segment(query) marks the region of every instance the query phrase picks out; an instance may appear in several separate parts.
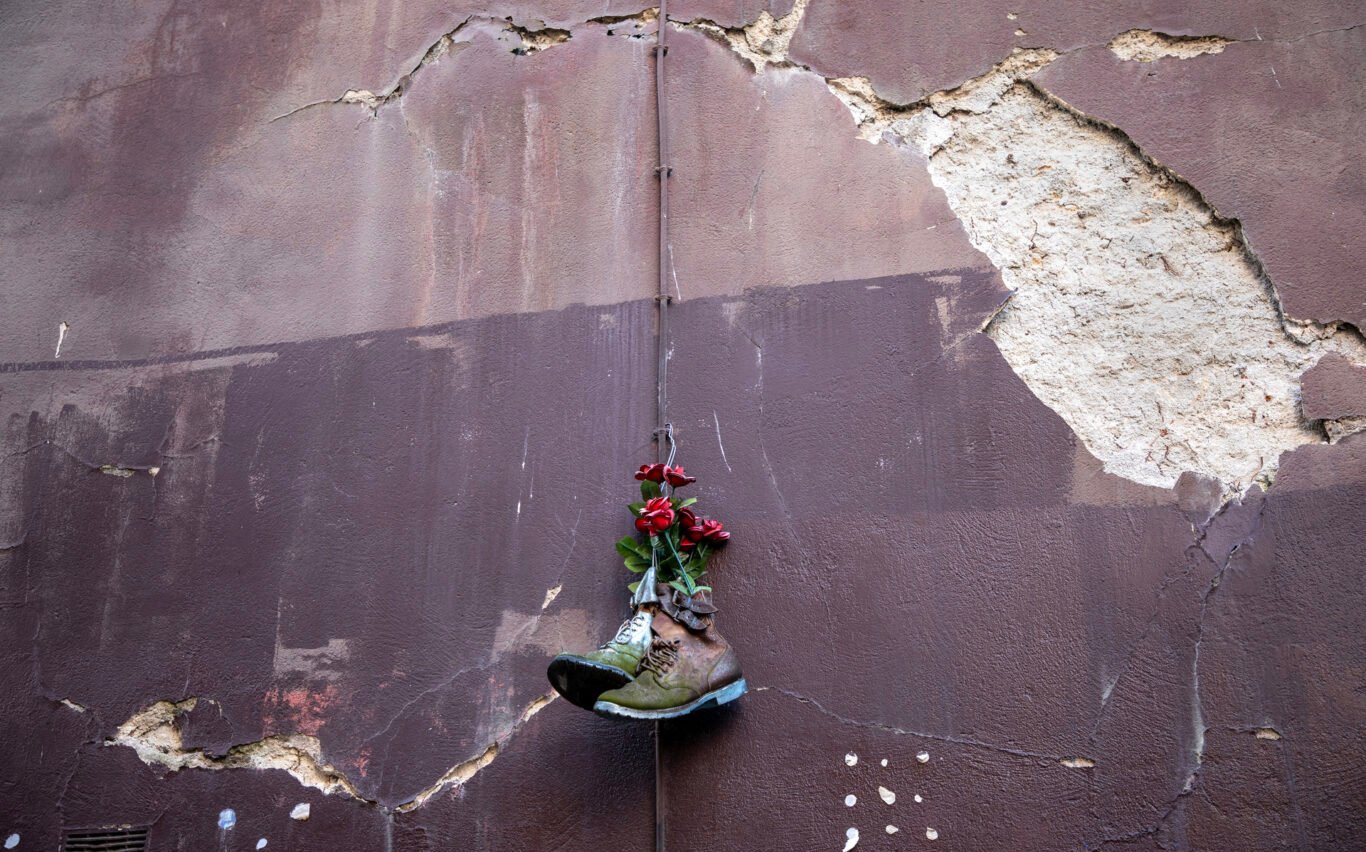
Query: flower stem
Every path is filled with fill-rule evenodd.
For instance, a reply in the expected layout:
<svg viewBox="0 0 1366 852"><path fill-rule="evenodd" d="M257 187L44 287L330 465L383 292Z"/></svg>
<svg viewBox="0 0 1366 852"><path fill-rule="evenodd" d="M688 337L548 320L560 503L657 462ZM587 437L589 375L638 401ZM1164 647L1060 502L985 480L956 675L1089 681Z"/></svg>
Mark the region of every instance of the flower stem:
<svg viewBox="0 0 1366 852"><path fill-rule="evenodd" d="M672 553L690 597L696 593L696 587L686 569L680 556L674 546L667 533L663 537L669 548Z"/></svg>

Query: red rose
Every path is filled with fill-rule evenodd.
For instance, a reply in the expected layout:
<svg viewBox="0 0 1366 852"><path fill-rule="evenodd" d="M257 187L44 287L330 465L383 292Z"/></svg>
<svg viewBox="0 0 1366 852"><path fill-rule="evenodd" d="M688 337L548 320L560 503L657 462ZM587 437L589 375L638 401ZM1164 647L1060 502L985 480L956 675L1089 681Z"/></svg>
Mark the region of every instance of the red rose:
<svg viewBox="0 0 1366 852"><path fill-rule="evenodd" d="M663 472L664 477L670 485L676 488L688 485L695 482L697 478L686 475L683 467L669 467L665 466Z"/></svg>
<svg viewBox="0 0 1366 852"><path fill-rule="evenodd" d="M679 509L679 520L681 533L680 548L686 550L695 547L702 539L704 530L701 519L689 508Z"/></svg>
<svg viewBox="0 0 1366 852"><path fill-rule="evenodd" d="M669 499L665 497L658 497L648 501L640 511L635 523L637 529L654 535L663 532L673 523L675 515Z"/></svg>
<svg viewBox="0 0 1366 852"><path fill-rule="evenodd" d="M642 465L638 471L634 476L635 479L641 481L649 481L657 483L662 483L669 468L663 464L653 464L651 465Z"/></svg>
<svg viewBox="0 0 1366 852"><path fill-rule="evenodd" d="M704 520L702 523L702 531L701 536L703 540L715 545L719 545L727 541L730 537L730 532L724 531L722 522L714 520Z"/></svg>

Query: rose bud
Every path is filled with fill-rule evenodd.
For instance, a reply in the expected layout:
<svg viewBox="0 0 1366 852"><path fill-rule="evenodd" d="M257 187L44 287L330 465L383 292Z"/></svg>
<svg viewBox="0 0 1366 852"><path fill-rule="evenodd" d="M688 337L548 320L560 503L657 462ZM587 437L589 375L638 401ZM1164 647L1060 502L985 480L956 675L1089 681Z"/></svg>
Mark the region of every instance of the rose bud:
<svg viewBox="0 0 1366 852"><path fill-rule="evenodd" d="M679 509L679 522L681 534L680 539L680 547L684 549L691 549L702 541L704 529L702 520L689 508Z"/></svg>
<svg viewBox="0 0 1366 852"><path fill-rule="evenodd" d="M653 464L651 465L642 465L634 477L637 481L649 481L657 483L662 483L669 468L662 464Z"/></svg>
<svg viewBox="0 0 1366 852"><path fill-rule="evenodd" d="M670 486L677 487L681 487L696 482L696 478L686 475L683 467L669 467L665 466L663 472L664 477L668 482Z"/></svg>
<svg viewBox="0 0 1366 852"><path fill-rule="evenodd" d="M706 520L702 522L702 538L708 542L719 545L727 541L730 537L730 533L723 530L723 526L722 522L714 520Z"/></svg>

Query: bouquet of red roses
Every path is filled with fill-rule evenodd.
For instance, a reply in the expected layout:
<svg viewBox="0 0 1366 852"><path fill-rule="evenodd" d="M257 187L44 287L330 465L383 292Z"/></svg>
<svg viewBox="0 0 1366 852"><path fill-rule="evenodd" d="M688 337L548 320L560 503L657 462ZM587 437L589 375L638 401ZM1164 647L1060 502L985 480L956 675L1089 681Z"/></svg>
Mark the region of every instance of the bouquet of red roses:
<svg viewBox="0 0 1366 852"><path fill-rule="evenodd" d="M693 508L697 498L680 499L672 495L676 489L693 483L697 479L686 475L683 467L671 467L665 464L641 465L634 478L639 480L642 500L628 505L635 520L636 529L647 536L646 542L629 535L616 542L616 550L623 557L626 568L634 573L645 573L653 563L657 566L658 580L690 596L699 591L710 591L710 587L699 584L709 558L731 538L720 521L700 517ZM634 593L638 585L637 581L628 587Z"/></svg>

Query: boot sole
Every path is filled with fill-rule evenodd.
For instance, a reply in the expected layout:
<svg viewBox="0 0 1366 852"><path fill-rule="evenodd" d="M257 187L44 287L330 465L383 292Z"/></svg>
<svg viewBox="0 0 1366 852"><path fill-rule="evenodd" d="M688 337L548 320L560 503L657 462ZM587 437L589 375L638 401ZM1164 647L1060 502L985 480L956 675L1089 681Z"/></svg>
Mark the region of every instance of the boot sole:
<svg viewBox="0 0 1366 852"><path fill-rule="evenodd" d="M604 701L597 701L592 708L595 712L608 717L644 720L659 720L677 718L705 708L709 706L720 706L735 700L747 692L747 683L743 678L733 683L710 692L687 704L678 707L654 710L630 708Z"/></svg>
<svg viewBox="0 0 1366 852"><path fill-rule="evenodd" d="M598 697L605 692L625 686L633 680L632 676L622 669L571 655L560 655L553 659L547 670L548 679L557 692L572 703L584 709L593 710Z"/></svg>

